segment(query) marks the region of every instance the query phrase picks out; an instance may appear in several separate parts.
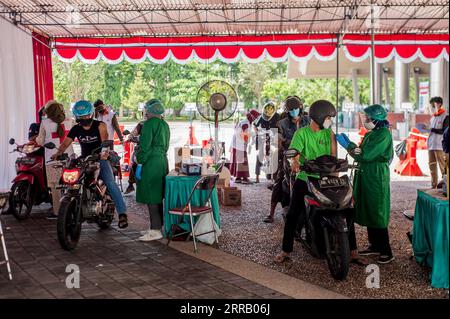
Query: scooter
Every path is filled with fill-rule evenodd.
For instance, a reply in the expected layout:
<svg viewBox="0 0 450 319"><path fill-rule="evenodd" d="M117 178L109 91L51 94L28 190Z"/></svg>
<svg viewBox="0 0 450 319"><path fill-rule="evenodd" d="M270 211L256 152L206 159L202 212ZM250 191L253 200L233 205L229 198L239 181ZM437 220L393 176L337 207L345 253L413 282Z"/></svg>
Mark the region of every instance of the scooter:
<svg viewBox="0 0 450 319"><path fill-rule="evenodd" d="M307 184L309 192L304 199L306 208L304 225L300 225L300 229L297 229L297 239L308 252L314 257L327 260L328 267L333 278L340 280L344 280L348 274L350 261L350 252L347 223L351 221L353 213L353 191L349 177L345 175L338 177L338 173L348 171L349 167L348 161L325 155L313 160L306 160L300 169L311 174L316 174L320 178L308 177ZM299 153L294 149L290 149L284 154L291 162Z"/></svg>
<svg viewBox="0 0 450 319"><path fill-rule="evenodd" d="M12 137L9 141L9 145L16 145L16 148L9 153L18 152L25 155L16 159L15 164L17 175L13 180L9 200L9 212L13 214L18 220L23 220L29 217L33 206L43 203L51 203L51 193L46 183L45 162L43 151L43 147L31 142L21 145L16 144L15 140Z"/></svg>

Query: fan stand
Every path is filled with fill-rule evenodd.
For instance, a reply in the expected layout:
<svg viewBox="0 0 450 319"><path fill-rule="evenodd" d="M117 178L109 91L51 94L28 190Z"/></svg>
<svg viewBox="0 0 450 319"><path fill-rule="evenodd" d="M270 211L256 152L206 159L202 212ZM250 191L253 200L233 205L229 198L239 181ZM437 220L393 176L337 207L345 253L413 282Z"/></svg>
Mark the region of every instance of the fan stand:
<svg viewBox="0 0 450 319"><path fill-rule="evenodd" d="M214 146L215 150L214 151L214 164L217 164L219 160L219 149L218 147L219 143L218 139L219 123L219 112L217 111L215 111L215 135Z"/></svg>

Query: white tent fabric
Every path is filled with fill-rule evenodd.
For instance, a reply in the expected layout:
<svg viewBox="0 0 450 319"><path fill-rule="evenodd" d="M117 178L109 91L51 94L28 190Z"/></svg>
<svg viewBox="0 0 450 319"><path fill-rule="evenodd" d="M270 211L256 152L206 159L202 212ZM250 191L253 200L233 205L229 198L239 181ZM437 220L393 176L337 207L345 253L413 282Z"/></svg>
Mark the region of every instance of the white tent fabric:
<svg viewBox="0 0 450 319"><path fill-rule="evenodd" d="M0 19L0 38L3 44L0 47L0 114L1 118L0 131L0 189L6 189L10 188L12 178L15 176L15 160L17 157L17 153L8 153L13 149L8 143L9 138L14 137L18 143L23 143L27 141L27 134L30 123L35 121L34 71L33 60L32 37L3 19Z"/></svg>

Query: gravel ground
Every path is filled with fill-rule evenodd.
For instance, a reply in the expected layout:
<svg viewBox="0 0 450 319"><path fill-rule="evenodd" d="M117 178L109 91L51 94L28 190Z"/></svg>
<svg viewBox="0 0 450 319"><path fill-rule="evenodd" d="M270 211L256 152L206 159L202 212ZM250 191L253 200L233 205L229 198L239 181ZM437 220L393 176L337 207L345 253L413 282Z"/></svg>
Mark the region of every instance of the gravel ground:
<svg viewBox="0 0 450 319"><path fill-rule="evenodd" d="M391 243L396 259L389 265L380 265L380 289L368 289L365 284L366 278L365 267L352 265L347 279L341 282L334 280L330 275L325 260L314 259L296 241L290 261L282 265L275 264L272 259L281 249L283 222L280 205L277 207L276 218L273 224L262 223L264 218L269 212L270 192L267 188L268 183L264 181L259 184L240 186L243 193L242 207L221 207L222 234L219 245L219 249L232 254L252 261L292 276L337 292L353 298L448 298L447 291L440 289L432 289L429 284L429 269L419 266L412 257L412 251L411 246L406 236L406 232L410 230L412 223L402 215L402 211L414 208L417 188L428 188L429 182L425 181L395 181L391 183L392 209L390 231ZM129 210L138 215L141 224L142 230L146 227L145 222L148 218L147 211L143 206L135 203L133 193L126 197L129 206ZM359 247L365 247L367 242L365 229L357 225L356 229ZM370 259L374 264L376 259Z"/></svg>

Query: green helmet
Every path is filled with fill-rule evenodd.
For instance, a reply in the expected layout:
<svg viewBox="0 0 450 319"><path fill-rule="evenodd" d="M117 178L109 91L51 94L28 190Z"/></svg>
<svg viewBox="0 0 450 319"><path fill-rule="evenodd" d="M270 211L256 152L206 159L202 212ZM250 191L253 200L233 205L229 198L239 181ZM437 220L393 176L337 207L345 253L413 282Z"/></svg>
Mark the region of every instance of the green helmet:
<svg viewBox="0 0 450 319"><path fill-rule="evenodd" d="M156 99L152 99L148 101L147 101L145 105L145 110L149 113L155 114L156 115L160 115L164 113L164 108L160 100Z"/></svg>
<svg viewBox="0 0 450 319"><path fill-rule="evenodd" d="M377 104L373 105L371 105L365 108L363 111L366 115L368 117L373 120L384 120L386 119L388 114L386 109L382 106Z"/></svg>

